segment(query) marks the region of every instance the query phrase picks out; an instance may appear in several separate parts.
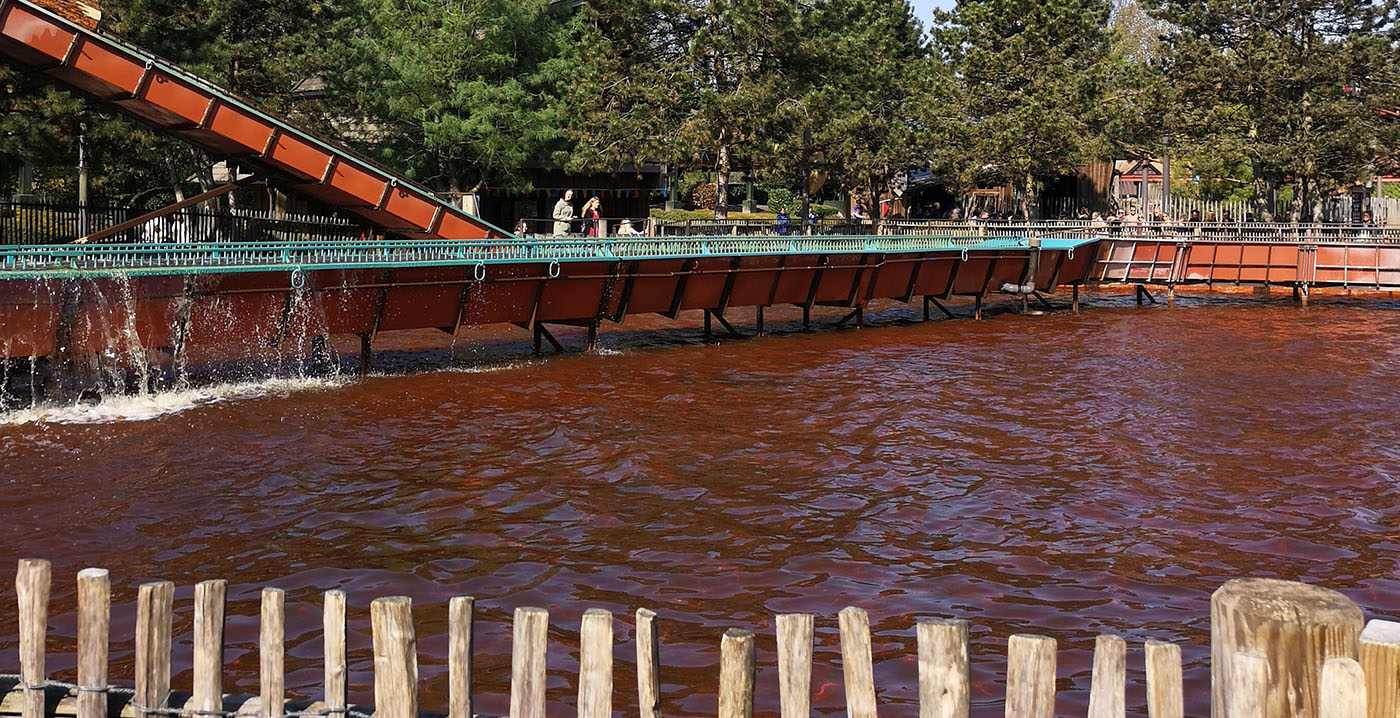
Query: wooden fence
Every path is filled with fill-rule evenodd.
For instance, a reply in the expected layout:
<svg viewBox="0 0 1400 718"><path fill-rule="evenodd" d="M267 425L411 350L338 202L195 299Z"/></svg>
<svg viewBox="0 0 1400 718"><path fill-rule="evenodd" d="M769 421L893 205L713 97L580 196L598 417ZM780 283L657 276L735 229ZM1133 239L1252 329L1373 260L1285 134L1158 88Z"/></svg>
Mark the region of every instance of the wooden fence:
<svg viewBox="0 0 1400 718"><path fill-rule="evenodd" d="M259 649L260 695L239 701L223 694L225 580L206 580L195 585L192 636L193 656L191 696L182 702L171 691L171 658L174 585L166 580L140 585L136 610L134 686L114 686L108 674L111 581L106 570L90 568L78 573L77 683L48 680L45 668L51 566L48 561L24 559L17 571L20 672L14 689L0 700L0 713L23 716L223 718L420 718L416 638L409 597L378 598L371 603L374 709L348 705L346 597L340 590L325 591L323 608L324 684L320 701L288 701L284 679L284 593L268 587L261 594ZM1239 579L1224 584L1212 598L1213 715L1219 718L1395 718L1400 712L1400 623L1374 620L1362 631L1360 610L1341 594L1313 586L1269 579ZM917 641L919 718L967 718L970 708L968 624L960 619L918 618L914 627ZM1054 718L1057 641L1042 635L1016 634L1007 642L1005 713L1006 718ZM546 718L546 656L549 616L545 609L522 607L513 612L509 717ZM612 718L614 616L595 607L584 612L579 629L577 718ZM776 618L780 718L811 718L814 615L785 613ZM849 606L838 613L847 718L878 718L870 627L866 610ZM718 718L753 718L756 642L752 631L734 628L721 635L717 690ZM449 603L447 718L473 718L474 598L454 596ZM1095 641L1088 718L1122 718L1125 714L1126 642L1119 636L1101 635ZM1181 718L1184 710L1180 645L1148 640L1145 646L1147 711L1150 718ZM640 718L661 718L660 644L656 613L642 607L635 612L637 694Z"/></svg>

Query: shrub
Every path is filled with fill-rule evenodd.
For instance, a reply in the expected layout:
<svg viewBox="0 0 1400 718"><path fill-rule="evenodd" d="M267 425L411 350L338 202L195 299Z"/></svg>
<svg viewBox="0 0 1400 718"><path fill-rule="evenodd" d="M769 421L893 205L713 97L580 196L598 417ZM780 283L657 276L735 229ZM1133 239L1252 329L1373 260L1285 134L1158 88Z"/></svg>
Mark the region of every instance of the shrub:
<svg viewBox="0 0 1400 718"><path fill-rule="evenodd" d="M717 193L717 186L713 183L700 183L692 187L688 195L688 206L693 209L705 210L706 209L712 210L715 205Z"/></svg>

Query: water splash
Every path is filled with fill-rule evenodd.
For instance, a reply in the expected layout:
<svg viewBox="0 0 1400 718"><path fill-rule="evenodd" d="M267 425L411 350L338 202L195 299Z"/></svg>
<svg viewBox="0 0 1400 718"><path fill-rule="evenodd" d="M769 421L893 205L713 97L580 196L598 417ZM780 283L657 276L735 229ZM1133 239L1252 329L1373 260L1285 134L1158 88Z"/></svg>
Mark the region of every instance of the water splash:
<svg viewBox="0 0 1400 718"><path fill-rule="evenodd" d="M96 424L147 421L221 403L273 396L285 396L299 392L335 389L344 385L347 381L340 377L308 378L298 377L224 383L184 389L141 393L104 395L99 401L61 405L37 405L7 413L0 413L0 426L14 426L32 424Z"/></svg>

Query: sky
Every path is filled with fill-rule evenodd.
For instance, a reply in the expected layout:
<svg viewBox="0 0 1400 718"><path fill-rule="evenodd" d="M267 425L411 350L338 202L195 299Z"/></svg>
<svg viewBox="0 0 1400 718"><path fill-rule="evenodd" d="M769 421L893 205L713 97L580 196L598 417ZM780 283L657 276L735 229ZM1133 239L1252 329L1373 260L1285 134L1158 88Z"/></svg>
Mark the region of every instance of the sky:
<svg viewBox="0 0 1400 718"><path fill-rule="evenodd" d="M931 25L932 14L935 9L951 9L956 0L911 0L917 16L926 29Z"/></svg>

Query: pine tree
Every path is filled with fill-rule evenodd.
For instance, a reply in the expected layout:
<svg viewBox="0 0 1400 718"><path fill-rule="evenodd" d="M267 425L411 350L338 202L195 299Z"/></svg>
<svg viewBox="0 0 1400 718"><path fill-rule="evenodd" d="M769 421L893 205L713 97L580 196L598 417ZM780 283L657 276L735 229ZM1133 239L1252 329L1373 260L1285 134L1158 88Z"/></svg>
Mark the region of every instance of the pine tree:
<svg viewBox="0 0 1400 718"><path fill-rule="evenodd" d="M958 76L965 151L959 173L964 184L1010 182L1022 197L1021 214L1029 219L1037 209L1037 193L1043 180L1073 170L1085 161L1110 153L1106 130L1123 110L1123 98L1115 95L1114 79L1123 76L1122 48L1108 24L1112 8L1110 0L959 0L954 10L940 15L940 25L935 32L937 43Z"/></svg>
<svg viewBox="0 0 1400 718"><path fill-rule="evenodd" d="M715 218L727 217L727 188L736 161L759 162L771 152L786 120L784 100L789 96L790 71L784 61L795 42L796 5L760 0L597 0L588 5L576 26L580 51L576 81L569 84L569 129L576 148L570 167L609 171L621 164L655 160L713 167L716 179Z"/></svg>
<svg viewBox="0 0 1400 718"><path fill-rule="evenodd" d="M325 65L336 70L326 75L327 89L339 103L342 133L368 152L438 190L472 193L491 182L518 180L527 165L546 156L559 135L556 83L563 71L558 60L567 22L566 7L555 7L547 0L487 0L469 3L445 3L434 0L354 0L337 34L339 38Z"/></svg>
<svg viewBox="0 0 1400 718"><path fill-rule="evenodd" d="M1178 141L1201 152L1246 158L1252 170L1255 197L1262 213L1267 196L1283 182L1294 182L1292 213L1296 219L1313 218L1325 190L1358 180L1381 149L1384 135L1392 129L1379 113L1396 105L1395 58L1389 35L1395 32L1396 3L1389 0L1287 0L1271 3L1238 3L1227 0L1154 0L1153 13L1176 28L1168 35L1165 67L1173 112L1169 123Z"/></svg>

